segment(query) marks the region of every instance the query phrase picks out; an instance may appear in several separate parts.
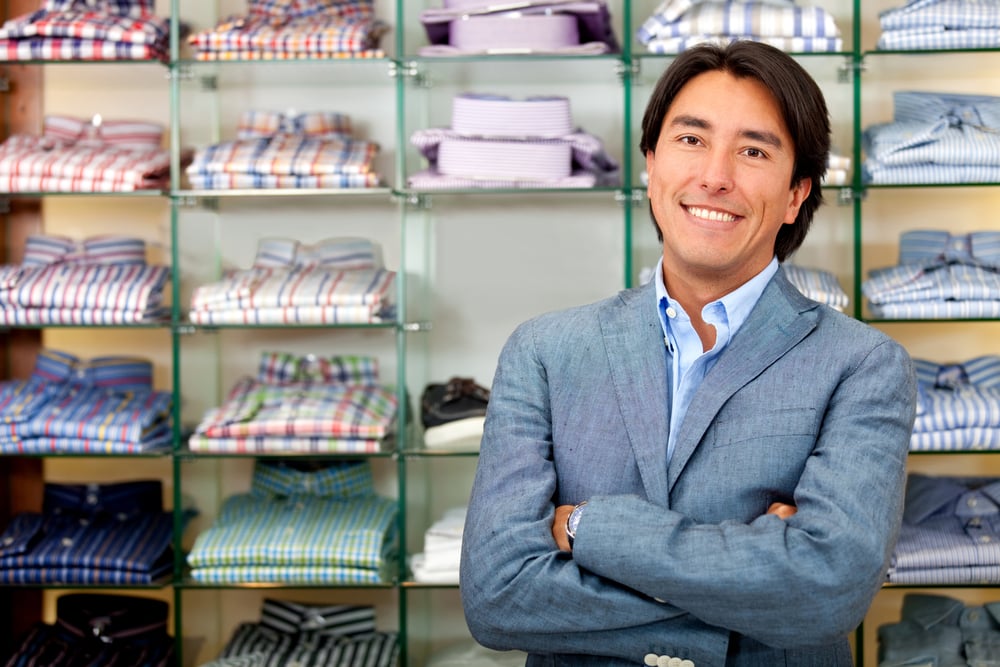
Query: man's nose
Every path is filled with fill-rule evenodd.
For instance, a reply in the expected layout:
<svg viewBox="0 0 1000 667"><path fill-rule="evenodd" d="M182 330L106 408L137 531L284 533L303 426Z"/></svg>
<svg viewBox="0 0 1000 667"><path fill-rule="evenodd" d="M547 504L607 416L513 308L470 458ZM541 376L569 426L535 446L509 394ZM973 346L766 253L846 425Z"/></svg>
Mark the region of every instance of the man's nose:
<svg viewBox="0 0 1000 667"><path fill-rule="evenodd" d="M720 150L708 151L705 159L701 176L702 189L709 192L728 192L732 190L733 186L735 165L733 157L729 152Z"/></svg>

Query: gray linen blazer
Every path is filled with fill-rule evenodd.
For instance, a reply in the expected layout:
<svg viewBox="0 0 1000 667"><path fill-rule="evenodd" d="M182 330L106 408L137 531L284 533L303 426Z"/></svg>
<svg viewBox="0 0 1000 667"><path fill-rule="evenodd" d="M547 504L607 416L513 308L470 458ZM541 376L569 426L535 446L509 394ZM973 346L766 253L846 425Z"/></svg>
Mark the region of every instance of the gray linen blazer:
<svg viewBox="0 0 1000 667"><path fill-rule="evenodd" d="M535 318L519 326L501 351L464 533L460 589L467 622L474 637L487 647L528 651L528 665L606 666L643 665L647 654L692 660L697 667L838 667L852 665L849 639L882 582L901 519L906 459L914 416L916 388L911 360L903 348L878 330L803 297L779 269L751 313L694 395L668 467L666 460L669 371L652 283L599 302ZM588 501L571 555L558 550L550 532L554 506ZM794 502L798 512L787 521L764 513L774 501Z"/></svg>

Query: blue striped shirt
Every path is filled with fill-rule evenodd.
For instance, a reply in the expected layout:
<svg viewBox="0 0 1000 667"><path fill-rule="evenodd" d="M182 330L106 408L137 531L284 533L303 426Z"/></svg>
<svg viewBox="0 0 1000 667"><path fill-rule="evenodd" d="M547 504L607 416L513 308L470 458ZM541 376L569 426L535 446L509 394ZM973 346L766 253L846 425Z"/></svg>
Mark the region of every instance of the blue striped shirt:
<svg viewBox="0 0 1000 667"><path fill-rule="evenodd" d="M99 484L73 485L49 483L45 485L42 513L26 512L14 516L0 535L0 584L153 584L169 575L173 567L173 515L162 510L162 485L160 481L147 480L103 485Z"/></svg>
<svg viewBox="0 0 1000 667"><path fill-rule="evenodd" d="M864 178L867 183L882 184L997 182L1000 178L1000 97L983 95L932 92L898 91L893 94L894 108L892 121L870 125L863 133L863 147L867 157L863 165Z"/></svg>
<svg viewBox="0 0 1000 667"><path fill-rule="evenodd" d="M914 359L918 380L918 395L917 414L912 435L910 449L916 451L941 450L987 450L1000 449L1000 356L989 355L974 358L961 363L941 364L921 359Z"/></svg>
<svg viewBox="0 0 1000 667"><path fill-rule="evenodd" d="M57 452L94 453L135 453L168 446L172 443L171 413L172 393L152 390L152 364L147 360L134 357L100 357L85 361L65 352L45 349L38 354L35 367L29 379L0 382L0 454L13 454Z"/></svg>
<svg viewBox="0 0 1000 667"><path fill-rule="evenodd" d="M939 477L910 473L907 482L903 522L888 573L888 582L904 584L976 584L1000 582L1000 478Z"/></svg>
<svg viewBox="0 0 1000 667"><path fill-rule="evenodd" d="M994 48L1000 45L1000 6L995 2L982 2L974 0L912 0L902 6L880 12L879 20L882 31L876 47L883 50L904 50Z"/></svg>
<svg viewBox="0 0 1000 667"><path fill-rule="evenodd" d="M1000 317L1000 231L986 231L958 234L940 230L916 230L904 233L900 240L900 258L897 266L873 270L862 286L862 291L869 301L869 307L876 317L901 318Z"/></svg>

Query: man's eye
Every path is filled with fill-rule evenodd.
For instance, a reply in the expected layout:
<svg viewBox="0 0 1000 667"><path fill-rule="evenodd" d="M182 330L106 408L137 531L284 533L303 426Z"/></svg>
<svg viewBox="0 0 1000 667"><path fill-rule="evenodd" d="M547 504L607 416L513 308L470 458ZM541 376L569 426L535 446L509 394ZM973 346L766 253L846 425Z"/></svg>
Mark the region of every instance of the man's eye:
<svg viewBox="0 0 1000 667"><path fill-rule="evenodd" d="M755 148L750 148L746 150L746 154L750 157L755 158L764 157L764 153L760 150Z"/></svg>

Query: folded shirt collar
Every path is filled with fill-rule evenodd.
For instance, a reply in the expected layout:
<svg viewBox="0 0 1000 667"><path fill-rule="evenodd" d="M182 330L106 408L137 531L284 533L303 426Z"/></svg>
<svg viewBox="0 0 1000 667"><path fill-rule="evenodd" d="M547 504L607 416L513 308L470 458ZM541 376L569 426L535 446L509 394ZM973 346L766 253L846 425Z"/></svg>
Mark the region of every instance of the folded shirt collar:
<svg viewBox="0 0 1000 667"><path fill-rule="evenodd" d="M111 235L96 236L78 240L64 236L50 235L31 235L26 239L22 266L34 266L67 263L94 264L137 264L141 265L146 263L146 245L143 239L134 237Z"/></svg>
<svg viewBox="0 0 1000 667"><path fill-rule="evenodd" d="M979 231L962 234L953 234L944 230L912 230L902 234L900 238L899 252L900 264L918 264L926 267L941 266L949 264L964 264L994 268L1000 268L1000 231Z"/></svg>
<svg viewBox="0 0 1000 667"><path fill-rule="evenodd" d="M75 484L45 483L43 493L43 513L47 515L76 516L97 518L102 517L119 521L125 521L149 514L163 512L162 483L158 480L141 480L128 482L105 484Z"/></svg>
<svg viewBox="0 0 1000 667"><path fill-rule="evenodd" d="M44 348L37 355L32 377L50 383L68 383L118 391L132 391L151 390L153 382L153 367L149 360L137 357L121 356L94 357L88 360L83 360L69 353Z"/></svg>
<svg viewBox="0 0 1000 667"><path fill-rule="evenodd" d="M128 642L141 641L145 637L154 638L162 637L167 632L168 605L165 601L131 596L87 593L71 593L61 595L56 602L56 625L66 631L82 638L94 639L111 644L117 641Z"/></svg>
<svg viewBox="0 0 1000 667"><path fill-rule="evenodd" d="M267 384L285 384L299 382L317 382L334 385L372 385L378 383L379 370L377 358L360 355L348 355L325 357L314 355L298 355L290 353L269 351L262 353L258 369L257 380Z"/></svg>
<svg viewBox="0 0 1000 667"><path fill-rule="evenodd" d="M254 263L254 267L302 267L321 266L334 270L372 269L381 267L382 263L380 249L373 241L363 238L347 237L326 239L310 244L287 238L266 238L259 241Z"/></svg>
<svg viewBox="0 0 1000 667"><path fill-rule="evenodd" d="M251 485L251 493L255 495L276 497L306 496L347 499L374 496L374 482L371 467L367 461L268 461L258 460L255 464Z"/></svg>

